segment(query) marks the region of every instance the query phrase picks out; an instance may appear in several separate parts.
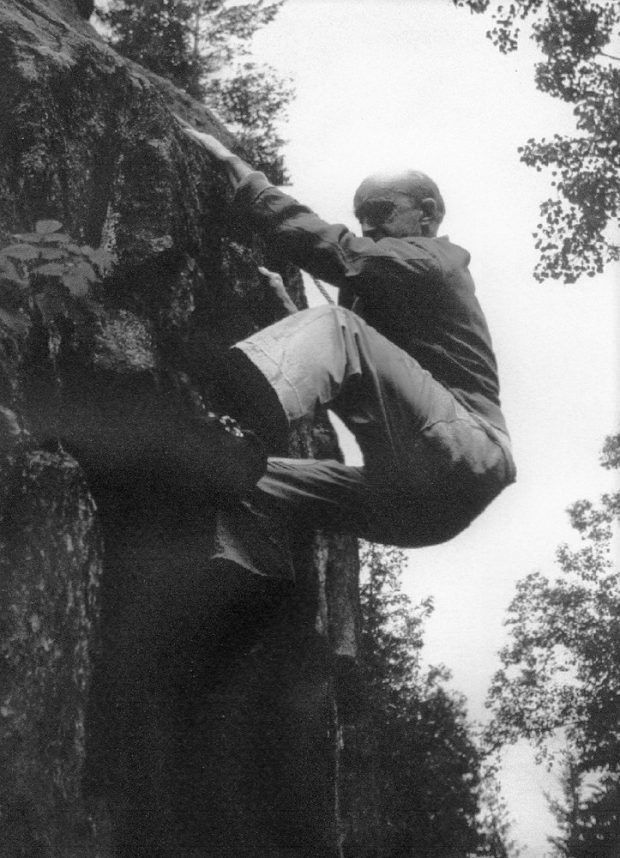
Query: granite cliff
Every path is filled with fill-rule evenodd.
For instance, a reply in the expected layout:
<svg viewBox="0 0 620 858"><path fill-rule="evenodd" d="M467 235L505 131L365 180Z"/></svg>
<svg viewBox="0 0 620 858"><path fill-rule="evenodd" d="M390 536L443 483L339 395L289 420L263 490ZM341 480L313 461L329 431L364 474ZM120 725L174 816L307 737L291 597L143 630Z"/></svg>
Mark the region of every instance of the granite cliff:
<svg viewBox="0 0 620 858"><path fill-rule="evenodd" d="M0 471L0 639L3 653L0 695L0 856L49 858L176 855L340 856L343 827L338 811L339 669L355 653L357 552L354 541L336 534L290 533L296 577L291 587L208 567L220 499L210 494L195 456L194 421L216 404L215 373L218 356L235 341L276 319L281 310L256 270L259 263L280 271L298 307L305 303L301 275L267 254L258 239L226 221L226 187L203 152L179 130L173 112L235 146L214 115L166 82L115 54L84 19L91 4L69 0L0 0ZM291 455L334 455L337 442L324 419L291 432ZM173 427L178 443L164 456L142 427ZM90 448L63 442L67 427L82 421L92 428ZM230 616L231 640L225 653L213 648L210 628ZM109 462L117 437L134 438L129 467Z"/></svg>

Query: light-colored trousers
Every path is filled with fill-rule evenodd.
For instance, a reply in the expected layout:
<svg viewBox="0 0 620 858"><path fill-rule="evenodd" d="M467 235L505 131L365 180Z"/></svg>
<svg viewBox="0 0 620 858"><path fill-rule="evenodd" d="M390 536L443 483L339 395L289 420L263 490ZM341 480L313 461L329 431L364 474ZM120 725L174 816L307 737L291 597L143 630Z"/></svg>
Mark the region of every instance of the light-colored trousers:
<svg viewBox="0 0 620 858"><path fill-rule="evenodd" d="M354 434L363 455L364 467L353 467L334 460L270 458L266 475L259 481L254 502L267 511L298 515L302 524L347 532L369 540L407 547L429 545L445 541L463 530L515 476L508 436L468 410L411 357L349 310L331 305L297 312L235 345L249 357L274 389L290 422L312 415L318 404L331 408Z"/></svg>

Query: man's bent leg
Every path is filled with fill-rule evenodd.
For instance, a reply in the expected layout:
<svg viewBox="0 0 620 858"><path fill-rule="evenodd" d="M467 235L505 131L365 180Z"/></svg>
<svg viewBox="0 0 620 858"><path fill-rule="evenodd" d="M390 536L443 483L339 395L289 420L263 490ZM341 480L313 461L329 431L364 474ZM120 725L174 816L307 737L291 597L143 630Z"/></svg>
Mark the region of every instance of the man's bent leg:
<svg viewBox="0 0 620 858"><path fill-rule="evenodd" d="M337 413L356 437L364 457L366 482L375 482L382 486L400 486L409 490L414 482L428 481L420 456L421 431L430 423L453 418L454 400L450 393L433 379L414 359L350 311L339 307L325 306L301 312L259 332L236 346L260 372L275 392L289 421L312 415L317 405L329 406Z"/></svg>
<svg viewBox="0 0 620 858"><path fill-rule="evenodd" d="M332 460L270 458L267 473L259 482L250 502L250 507L265 514L276 523L279 530L289 525L324 529L332 532L347 533L369 541L404 547L419 547L443 541L447 538L444 525L424 499L401 495L392 488L382 488L368 481L363 468L351 467Z"/></svg>
<svg viewBox="0 0 620 858"><path fill-rule="evenodd" d="M266 474L259 482L250 502L285 521L300 518L311 526L354 533L362 537L370 527L368 503L368 488L363 468L347 466L335 460L296 459L288 458L269 458Z"/></svg>
<svg viewBox="0 0 620 858"><path fill-rule="evenodd" d="M290 316L237 345L273 388L290 421L312 413L317 404L329 405L353 431L364 454L365 469L349 468L339 463L280 459L270 460L266 476L258 483L259 495L268 496L271 506L284 510L301 509L311 524L352 532L370 539L404 545L432 544L451 537L468 524L503 486L512 481L508 442L501 442L408 354L393 344L353 313L342 308L325 306Z"/></svg>
<svg viewBox="0 0 620 858"><path fill-rule="evenodd" d="M361 378L365 361L360 354L359 332L369 327L351 311L332 305L309 309L287 317L235 345L234 349L242 351L261 372L275 392L290 422L312 414L318 404L330 405L337 399L346 384Z"/></svg>

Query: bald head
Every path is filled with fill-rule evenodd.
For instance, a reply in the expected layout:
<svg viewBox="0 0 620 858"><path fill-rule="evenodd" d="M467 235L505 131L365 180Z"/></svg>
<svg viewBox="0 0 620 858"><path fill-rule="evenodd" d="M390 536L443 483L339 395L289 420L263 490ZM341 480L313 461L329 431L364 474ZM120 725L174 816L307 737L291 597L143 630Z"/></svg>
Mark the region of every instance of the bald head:
<svg viewBox="0 0 620 858"><path fill-rule="evenodd" d="M421 171L406 170L395 173L377 173L365 178L355 193L354 200L355 213L361 225L364 235L378 240L383 237L434 236L445 213L444 201L435 182Z"/></svg>

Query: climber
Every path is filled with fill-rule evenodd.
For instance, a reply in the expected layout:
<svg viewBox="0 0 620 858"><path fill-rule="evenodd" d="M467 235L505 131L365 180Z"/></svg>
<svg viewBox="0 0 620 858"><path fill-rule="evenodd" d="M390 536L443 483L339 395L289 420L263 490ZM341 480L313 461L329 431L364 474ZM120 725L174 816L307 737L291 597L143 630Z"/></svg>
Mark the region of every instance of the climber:
<svg viewBox="0 0 620 858"><path fill-rule="evenodd" d="M250 494L253 507L278 516L300 515L305 524L350 533L373 541L411 547L440 543L460 533L515 477L510 442L500 404L496 363L485 318L477 301L468 268L469 253L436 234L444 213L444 203L435 182L416 171L367 177L355 193L354 206L364 237L357 237L344 226L328 224L303 205L275 187L213 137L182 123L183 131L200 144L223 169L234 192L230 213L259 232L278 255L339 288L339 306L327 305L295 312L235 345L226 356L230 413L267 443L269 454L266 471ZM330 407L353 433L364 457L363 468L331 460L294 459L283 457L289 424L313 413L318 404ZM256 448L252 434L238 430L236 466L256 474Z"/></svg>

